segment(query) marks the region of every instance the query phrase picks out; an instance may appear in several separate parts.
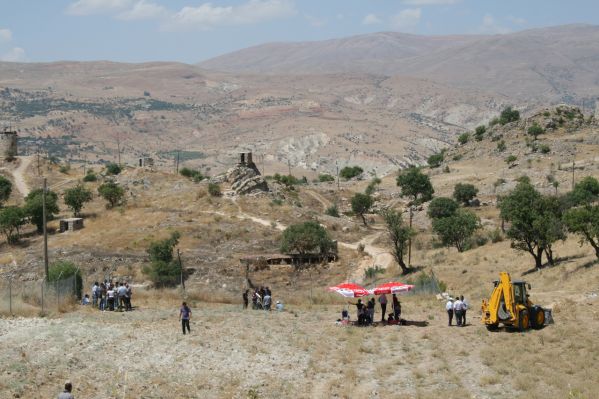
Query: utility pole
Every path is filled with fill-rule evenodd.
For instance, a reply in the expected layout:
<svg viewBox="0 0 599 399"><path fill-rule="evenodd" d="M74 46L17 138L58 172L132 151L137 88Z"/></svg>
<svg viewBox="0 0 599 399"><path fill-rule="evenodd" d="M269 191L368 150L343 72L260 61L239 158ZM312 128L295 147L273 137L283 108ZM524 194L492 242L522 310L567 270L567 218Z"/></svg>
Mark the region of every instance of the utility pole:
<svg viewBox="0 0 599 399"><path fill-rule="evenodd" d="M338 191L340 190L339 173L338 161L336 161L336 171L337 183L337 187Z"/></svg>
<svg viewBox="0 0 599 399"><path fill-rule="evenodd" d="M176 174L180 173L179 172L179 168L180 154L180 150L177 150L176 163Z"/></svg>
<svg viewBox="0 0 599 399"><path fill-rule="evenodd" d="M39 145L38 143L37 150L37 172L39 177L41 175L40 170L40 156L39 149Z"/></svg>
<svg viewBox="0 0 599 399"><path fill-rule="evenodd" d="M43 182L42 201L42 209L43 213L42 217L43 221L44 248L44 260L45 274L46 282L50 281L49 280L49 275L48 256L47 233L47 229L46 222L47 218L46 211L46 198L47 184L47 180L44 176Z"/></svg>
<svg viewBox="0 0 599 399"><path fill-rule="evenodd" d="M408 266L411 267L411 252L412 242L411 235L409 239L408 258ZM410 208L409 225L410 229L412 228L413 216L413 208L410 204Z"/></svg>

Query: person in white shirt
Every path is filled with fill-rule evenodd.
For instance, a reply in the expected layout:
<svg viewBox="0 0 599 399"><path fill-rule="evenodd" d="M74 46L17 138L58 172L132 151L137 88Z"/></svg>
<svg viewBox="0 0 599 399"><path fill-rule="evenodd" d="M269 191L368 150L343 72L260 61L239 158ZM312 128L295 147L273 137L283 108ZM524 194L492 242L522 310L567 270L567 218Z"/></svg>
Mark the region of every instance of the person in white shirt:
<svg viewBox="0 0 599 399"><path fill-rule="evenodd" d="M381 307L381 311L382 317L381 322L384 322L385 320L386 314L387 298L385 294L381 294L378 299L379 302Z"/></svg>
<svg viewBox="0 0 599 399"><path fill-rule="evenodd" d="M462 326L463 308L463 304L461 300L460 300L458 296L453 305L453 308L455 316L456 316L457 326Z"/></svg>
<svg viewBox="0 0 599 399"><path fill-rule="evenodd" d="M448 326L452 326L452 322L454 313L453 306L453 298L450 297L447 302L446 305L446 309L448 316Z"/></svg>

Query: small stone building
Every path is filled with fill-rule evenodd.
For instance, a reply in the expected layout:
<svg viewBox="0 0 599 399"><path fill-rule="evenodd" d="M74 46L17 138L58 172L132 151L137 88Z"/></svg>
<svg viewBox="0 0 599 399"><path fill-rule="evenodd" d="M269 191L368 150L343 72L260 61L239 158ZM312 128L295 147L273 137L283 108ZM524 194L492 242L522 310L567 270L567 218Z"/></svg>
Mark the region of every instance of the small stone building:
<svg viewBox="0 0 599 399"><path fill-rule="evenodd" d="M14 131L7 129L2 130L4 131L0 131L0 160L5 158L10 159L14 158L17 154L17 135L16 131Z"/></svg>
<svg viewBox="0 0 599 399"><path fill-rule="evenodd" d="M61 233L68 231L72 232L76 230L82 229L84 226L83 222L83 218L68 218L64 219L59 220L59 229Z"/></svg>
<svg viewBox="0 0 599 399"><path fill-rule="evenodd" d="M139 158L138 165L139 163L139 167L153 167L154 165L154 159L150 157L142 157L144 158Z"/></svg>

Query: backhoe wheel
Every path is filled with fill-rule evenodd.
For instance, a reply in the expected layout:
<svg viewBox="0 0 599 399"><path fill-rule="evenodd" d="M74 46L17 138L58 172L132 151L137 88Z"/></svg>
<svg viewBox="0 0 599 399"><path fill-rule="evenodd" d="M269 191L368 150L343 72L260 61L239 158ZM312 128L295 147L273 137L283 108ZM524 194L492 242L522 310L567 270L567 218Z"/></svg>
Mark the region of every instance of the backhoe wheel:
<svg viewBox="0 0 599 399"><path fill-rule="evenodd" d="M545 322L545 314L544 309L543 309L539 306L534 306L531 310L531 324L532 328L537 329L539 329L543 327Z"/></svg>
<svg viewBox="0 0 599 399"><path fill-rule="evenodd" d="M497 331L498 327L498 323L494 323L496 324L486 324L486 327L488 331L492 332Z"/></svg>
<svg viewBox="0 0 599 399"><path fill-rule="evenodd" d="M518 317L518 329L521 331L527 330L529 327L529 320L530 322L529 316L529 312L526 310L521 310Z"/></svg>

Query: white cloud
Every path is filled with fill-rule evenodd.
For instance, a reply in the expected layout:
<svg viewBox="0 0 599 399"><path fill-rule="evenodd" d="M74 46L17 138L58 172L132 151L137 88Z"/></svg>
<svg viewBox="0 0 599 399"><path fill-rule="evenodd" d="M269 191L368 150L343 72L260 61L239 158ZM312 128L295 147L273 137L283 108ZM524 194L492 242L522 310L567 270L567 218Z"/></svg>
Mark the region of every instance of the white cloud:
<svg viewBox="0 0 599 399"><path fill-rule="evenodd" d="M404 0L400 3L415 6L439 5L451 5L459 3L462 0Z"/></svg>
<svg viewBox="0 0 599 399"><path fill-rule="evenodd" d="M208 30L217 26L228 25L236 25L257 23L263 21L287 17L295 14L296 12L293 2L290 0L251 0L238 6L215 6L210 3L205 3L197 7L184 7L178 12L174 14L164 28L173 30L184 29L197 29Z"/></svg>
<svg viewBox="0 0 599 399"><path fill-rule="evenodd" d="M527 20L523 18L512 16L511 15L507 17L508 21L516 25L525 25L527 22Z"/></svg>
<svg viewBox="0 0 599 399"><path fill-rule="evenodd" d="M146 2L145 0L141 0L136 2L132 8L121 13L117 15L117 18L123 20L131 20L150 19L157 18L164 15L168 12L165 8L157 4Z"/></svg>
<svg viewBox="0 0 599 399"><path fill-rule="evenodd" d="M503 34L510 33L511 29L500 25L491 14L484 14L482 24L479 29L480 33L495 34Z"/></svg>
<svg viewBox="0 0 599 399"><path fill-rule="evenodd" d="M372 25L379 24L382 22L376 15L371 13L371 14L366 15L363 19L362 22L363 25Z"/></svg>
<svg viewBox="0 0 599 399"><path fill-rule="evenodd" d="M67 6L66 13L73 15L80 15L107 14L124 10L128 8L133 4L133 0L79 0Z"/></svg>
<svg viewBox="0 0 599 399"><path fill-rule="evenodd" d="M0 61L11 62L24 62L26 59L25 53L24 49L23 49L19 47L14 47L13 49L6 53L0 56Z"/></svg>
<svg viewBox="0 0 599 399"><path fill-rule="evenodd" d="M0 43L5 42L10 42L12 39L12 33L10 29L3 28L5 29L0 29Z"/></svg>
<svg viewBox="0 0 599 399"><path fill-rule="evenodd" d="M416 8L412 9L408 8L403 10L397 14L391 17L391 25L394 29L402 31L410 31L414 29L419 23L421 18L421 8Z"/></svg>

